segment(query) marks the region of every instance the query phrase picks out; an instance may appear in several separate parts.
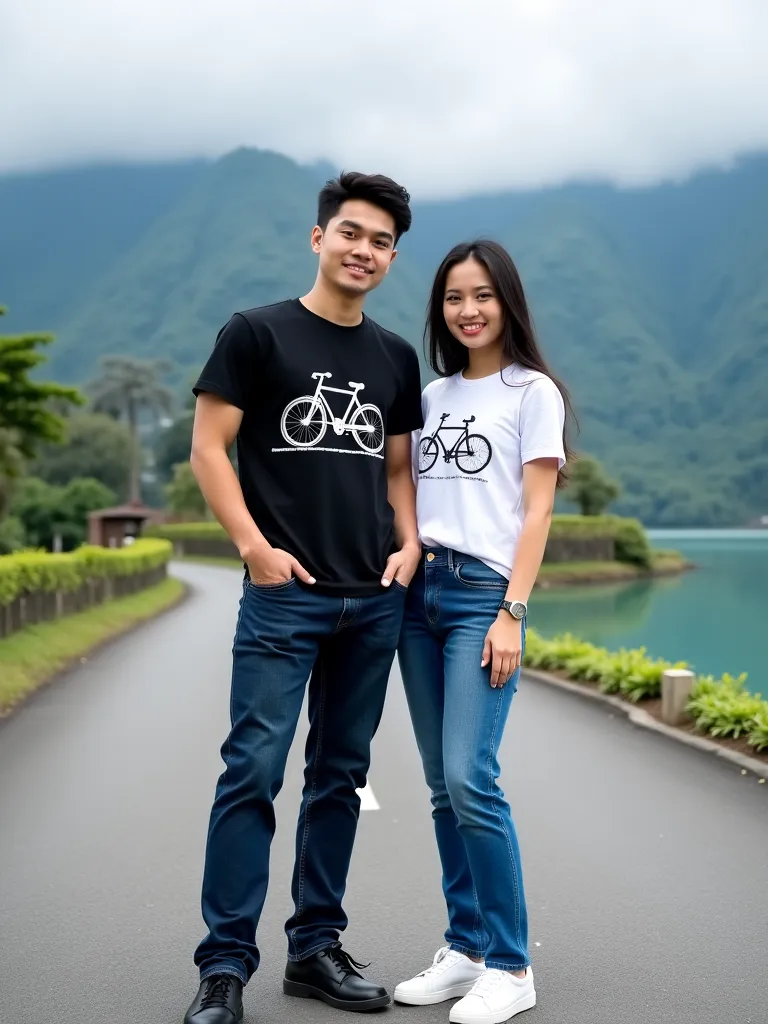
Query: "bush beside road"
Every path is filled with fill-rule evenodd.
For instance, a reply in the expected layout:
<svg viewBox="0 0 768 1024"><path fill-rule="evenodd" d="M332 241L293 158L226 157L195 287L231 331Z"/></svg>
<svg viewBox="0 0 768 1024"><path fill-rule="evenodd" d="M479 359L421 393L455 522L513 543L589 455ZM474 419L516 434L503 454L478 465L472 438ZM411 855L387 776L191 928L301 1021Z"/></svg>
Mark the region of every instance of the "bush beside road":
<svg viewBox="0 0 768 1024"><path fill-rule="evenodd" d="M644 648L611 652L567 634L545 640L533 629L528 629L523 666L558 674L567 679L591 686L605 694L618 696L631 703L658 702L661 695L662 673L669 668L689 668L684 661L674 663L648 657ZM736 677L726 674L720 680L710 676L700 676L694 685L687 707L690 728L716 740L727 743L736 743L768 761L768 700L745 689L746 675Z"/></svg>
<svg viewBox="0 0 768 1024"><path fill-rule="evenodd" d="M116 549L85 545L70 553L53 554L42 551L28 551L0 557L0 639L34 622L60 618L68 613L81 611L90 606L152 585L164 578L174 548L167 540L150 539L137 541L132 545Z"/></svg>

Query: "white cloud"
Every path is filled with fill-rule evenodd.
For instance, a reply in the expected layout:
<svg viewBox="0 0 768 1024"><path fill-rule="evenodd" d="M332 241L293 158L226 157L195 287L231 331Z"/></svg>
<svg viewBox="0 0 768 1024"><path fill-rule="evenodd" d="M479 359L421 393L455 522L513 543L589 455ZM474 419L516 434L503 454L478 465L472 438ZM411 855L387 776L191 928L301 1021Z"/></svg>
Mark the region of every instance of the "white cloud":
<svg viewBox="0 0 768 1024"><path fill-rule="evenodd" d="M498 188L538 186L575 178L602 178L629 185L682 176L705 164L723 164L744 152L768 148L768 3L764 0L393 0L354 6L344 0L21 0L4 0L0 21L0 171L108 159L139 159L221 154L242 144L276 149L302 161L327 158L337 164L393 174L418 195L441 195Z"/></svg>

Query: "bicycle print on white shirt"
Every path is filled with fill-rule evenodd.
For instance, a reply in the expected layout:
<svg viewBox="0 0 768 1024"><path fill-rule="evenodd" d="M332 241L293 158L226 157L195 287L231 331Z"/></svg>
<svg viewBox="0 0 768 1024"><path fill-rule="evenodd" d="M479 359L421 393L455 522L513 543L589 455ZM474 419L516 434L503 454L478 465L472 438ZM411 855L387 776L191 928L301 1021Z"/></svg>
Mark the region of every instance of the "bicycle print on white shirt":
<svg viewBox="0 0 768 1024"><path fill-rule="evenodd" d="M418 460L418 471L420 475L429 473L441 455L444 462L449 465L452 461L463 474L474 475L486 468L492 459L492 447L490 441L480 433L470 432L470 424L474 423L476 418L472 415L462 420L464 426L448 425L446 421L450 418L450 413L442 412L439 425L433 434L420 438ZM458 433L458 437L451 437L449 432Z"/></svg>
<svg viewBox="0 0 768 1024"><path fill-rule="evenodd" d="M508 580L524 518L523 466L531 460L556 457L560 468L564 463L563 431L565 412L563 400L556 385L546 375L513 365L486 378L465 379L462 372L429 383L423 393L422 410L425 427L414 435L413 466L417 487L417 514L421 544L427 547L444 547L476 557Z"/></svg>
<svg viewBox="0 0 768 1024"><path fill-rule="evenodd" d="M283 411L280 424L282 436L290 447L271 448L274 452L319 451L341 454L360 454L383 459L384 435L383 417L377 406L371 403L362 404L357 395L366 388L364 383L348 382L349 390L330 386L325 383L333 375L329 372L315 372L310 376L317 381L314 394L302 396L291 401ZM358 449L329 447L319 445L330 427L338 438L351 435ZM335 414L328 400L328 394L348 396L349 400L344 414L340 416Z"/></svg>

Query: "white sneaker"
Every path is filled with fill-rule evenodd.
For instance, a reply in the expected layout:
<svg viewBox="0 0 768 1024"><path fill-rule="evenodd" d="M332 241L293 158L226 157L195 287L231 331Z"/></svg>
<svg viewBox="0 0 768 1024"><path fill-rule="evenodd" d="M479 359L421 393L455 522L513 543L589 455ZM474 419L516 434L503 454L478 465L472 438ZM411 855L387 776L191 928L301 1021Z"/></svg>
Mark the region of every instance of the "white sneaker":
<svg viewBox="0 0 768 1024"><path fill-rule="evenodd" d="M467 995L485 971L484 964L474 962L464 955L445 946L438 950L430 967L412 979L397 985L394 994L395 1002L411 1005L429 1005Z"/></svg>
<svg viewBox="0 0 768 1024"><path fill-rule="evenodd" d="M477 981L470 993L454 1005L450 1011L449 1019L452 1024L502 1024L518 1014L535 1006L536 996L532 971L529 967L524 978L518 978L510 972L496 969L487 969Z"/></svg>

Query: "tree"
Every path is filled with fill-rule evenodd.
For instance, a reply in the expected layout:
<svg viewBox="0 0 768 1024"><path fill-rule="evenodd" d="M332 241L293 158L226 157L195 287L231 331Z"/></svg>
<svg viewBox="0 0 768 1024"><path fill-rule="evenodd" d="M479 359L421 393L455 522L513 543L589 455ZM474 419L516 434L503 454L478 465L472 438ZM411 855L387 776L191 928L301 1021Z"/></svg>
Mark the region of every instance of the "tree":
<svg viewBox="0 0 768 1024"><path fill-rule="evenodd" d="M190 455L194 415L194 411L183 411L167 429L158 432L155 447L155 465L158 473L162 479L168 480L173 476L176 465L189 460Z"/></svg>
<svg viewBox="0 0 768 1024"><path fill-rule="evenodd" d="M53 336L46 334L23 334L19 335L0 336L0 524L4 536L3 547L9 549L12 537L15 544L19 536L18 523L2 525L2 521L11 500L15 481L21 477L25 459L33 458L40 445L46 442L57 442L61 437L63 422L60 410L85 401L76 389L57 384L30 380L30 373L47 360L46 356L38 350L39 346L52 344ZM6 310L0 306L0 317Z"/></svg>
<svg viewBox="0 0 768 1024"><path fill-rule="evenodd" d="M594 458L586 456L578 459L571 471L566 496L568 500L578 505L582 516L596 516L604 513L610 504L620 496L621 489L618 483L607 476L601 464Z"/></svg>
<svg viewBox="0 0 768 1024"><path fill-rule="evenodd" d="M171 482L165 487L165 494L169 509L176 516L180 518L190 518L194 520L209 518L209 512L207 504L201 492L189 461L176 464L173 468L173 476Z"/></svg>
<svg viewBox="0 0 768 1024"><path fill-rule="evenodd" d="M189 460L190 456L196 404L196 398L192 392L199 374L195 373L189 376L183 387L180 397L180 411L171 424L157 433L154 450L155 467L160 478L167 482L172 478L175 465ZM230 459L234 457L231 452Z"/></svg>
<svg viewBox="0 0 768 1024"><path fill-rule="evenodd" d="M117 494L119 500L126 499L133 447L131 436L126 425L103 413L78 412L65 419L65 433L63 441L57 445L44 445L29 471L50 484L64 485L76 477L88 477L99 481Z"/></svg>
<svg viewBox="0 0 768 1024"><path fill-rule="evenodd" d="M139 421L147 416L156 422L162 414L168 415L173 405L173 393L160 383L161 377L171 371L171 365L165 360L144 361L122 356L104 356L100 361L102 369L100 375L87 385L87 390L91 396L94 409L126 421L132 440L132 450L129 479L129 500L138 504L141 500L141 469L143 462L143 451L139 435Z"/></svg>
<svg viewBox="0 0 768 1024"><path fill-rule="evenodd" d="M51 409L51 404L58 401L69 404L82 404L84 399L76 389L55 383L41 382L30 379L30 373L47 360L37 347L53 343L53 336L49 334L20 334L0 337L0 429L6 437L13 436L13 445L23 457L33 458L39 445L44 442L58 442L62 437L63 419ZM6 310L0 306L0 317Z"/></svg>
<svg viewBox="0 0 768 1024"><path fill-rule="evenodd" d="M0 555L6 555L24 548L25 541L25 537L23 525L17 517L13 516L7 516L0 520Z"/></svg>
<svg viewBox="0 0 768 1024"><path fill-rule="evenodd" d="M23 458L18 446L18 440L16 432L8 429L0 428L0 522L6 511L11 498L13 482L21 475L23 464Z"/></svg>
<svg viewBox="0 0 768 1024"><path fill-rule="evenodd" d="M26 545L51 549L55 535L61 536L63 550L70 550L82 544L86 537L88 512L115 504L116 495L98 481L85 478L76 478L63 487L54 486L34 477L27 477L22 480L11 504L11 513L22 523Z"/></svg>

